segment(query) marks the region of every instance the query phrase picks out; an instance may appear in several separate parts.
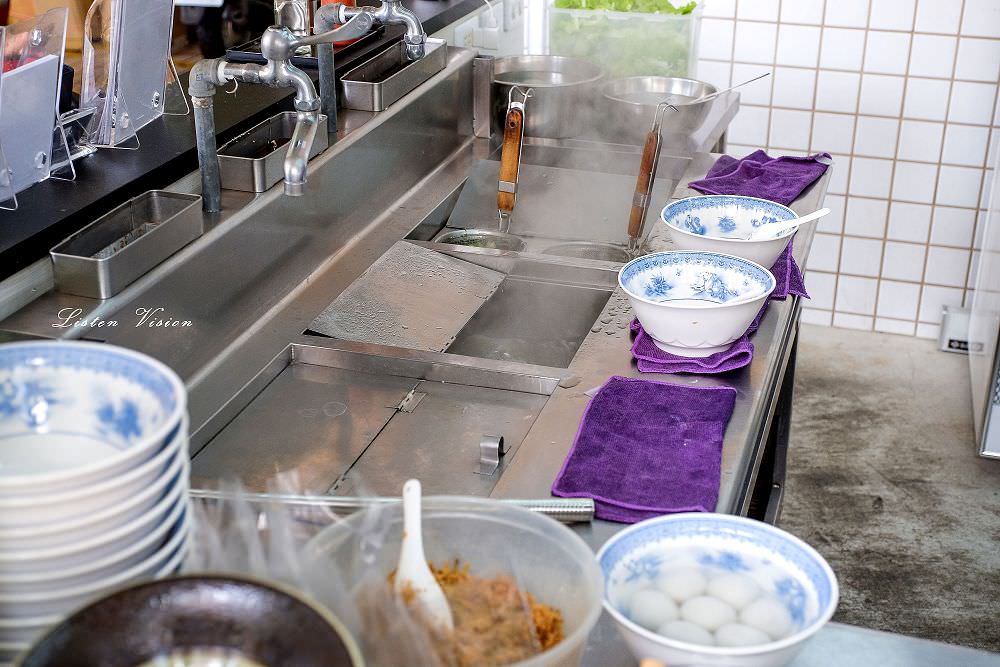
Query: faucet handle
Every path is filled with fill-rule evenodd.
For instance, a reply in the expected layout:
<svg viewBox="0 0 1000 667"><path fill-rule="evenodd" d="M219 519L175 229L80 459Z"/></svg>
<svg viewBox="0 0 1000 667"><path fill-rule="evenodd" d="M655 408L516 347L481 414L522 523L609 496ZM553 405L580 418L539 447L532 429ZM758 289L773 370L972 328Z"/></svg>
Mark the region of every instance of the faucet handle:
<svg viewBox="0 0 1000 667"><path fill-rule="evenodd" d="M294 47L322 44L355 39L365 36L374 26L374 18L367 12L359 12L344 24L325 32L295 39Z"/></svg>

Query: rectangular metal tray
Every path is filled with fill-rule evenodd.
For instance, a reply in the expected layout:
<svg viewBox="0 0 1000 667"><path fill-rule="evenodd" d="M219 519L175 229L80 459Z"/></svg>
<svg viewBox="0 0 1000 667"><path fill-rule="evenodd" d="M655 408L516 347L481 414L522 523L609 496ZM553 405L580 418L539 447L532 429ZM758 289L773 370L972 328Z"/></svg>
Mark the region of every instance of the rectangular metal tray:
<svg viewBox="0 0 1000 667"><path fill-rule="evenodd" d="M213 434L195 434L195 441L209 440L204 446L194 445L191 476L193 488L205 488L220 477L235 477L251 492L264 492L277 470L296 470L300 486L310 492L342 496L393 495L411 476L421 478L425 493L489 496L562 377L559 370L385 346L304 336L294 341L257 374L205 428ZM484 434L502 435L509 449L492 474L480 474L481 441Z"/></svg>
<svg viewBox="0 0 1000 667"><path fill-rule="evenodd" d="M282 112L261 123L223 145L218 151L221 171L221 186L226 189L248 192L264 192L284 179L284 161L289 141L294 130L297 112ZM321 115L315 138L309 155L310 159L322 152L329 146L326 116Z"/></svg>
<svg viewBox="0 0 1000 667"><path fill-rule="evenodd" d="M344 107L364 111L382 111L443 69L447 62L447 48L443 39L427 39L424 59L408 61L405 54L405 43L398 42L376 56L346 73L341 80L341 94Z"/></svg>
<svg viewBox="0 0 1000 667"><path fill-rule="evenodd" d="M99 299L110 298L202 234L204 230L200 196L153 190L133 198L61 242L50 251L57 290L65 293Z"/></svg>

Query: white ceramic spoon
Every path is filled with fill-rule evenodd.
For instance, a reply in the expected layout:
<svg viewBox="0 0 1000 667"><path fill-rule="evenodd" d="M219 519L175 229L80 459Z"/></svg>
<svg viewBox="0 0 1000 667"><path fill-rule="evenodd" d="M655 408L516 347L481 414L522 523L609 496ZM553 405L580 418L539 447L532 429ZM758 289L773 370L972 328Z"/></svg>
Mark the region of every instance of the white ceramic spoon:
<svg viewBox="0 0 1000 667"><path fill-rule="evenodd" d="M404 485L402 495L404 522L400 556L395 578L395 590L399 595L412 596L420 611L429 623L442 630L451 631L454 626L449 604L428 565L424 552L422 540L421 511L421 485L418 479L410 479Z"/></svg>
<svg viewBox="0 0 1000 667"><path fill-rule="evenodd" d="M830 213L830 208L823 208L807 215L782 222L763 225L754 230L745 240L758 240L762 237L773 238L790 229L795 229L804 224L815 221L825 216Z"/></svg>

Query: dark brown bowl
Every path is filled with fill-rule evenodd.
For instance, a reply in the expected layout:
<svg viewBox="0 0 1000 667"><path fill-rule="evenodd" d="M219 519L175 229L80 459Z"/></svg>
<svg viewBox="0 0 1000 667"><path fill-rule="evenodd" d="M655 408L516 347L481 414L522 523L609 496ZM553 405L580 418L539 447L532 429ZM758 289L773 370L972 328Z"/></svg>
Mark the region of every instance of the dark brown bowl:
<svg viewBox="0 0 1000 667"><path fill-rule="evenodd" d="M187 665L206 664L197 660L197 654L218 656L220 652L268 667L363 667L363 660L355 642L340 622L324 609L283 586L230 576L185 576L144 583L118 591L74 613L43 636L16 664L27 667L136 667L162 656L195 656Z"/></svg>

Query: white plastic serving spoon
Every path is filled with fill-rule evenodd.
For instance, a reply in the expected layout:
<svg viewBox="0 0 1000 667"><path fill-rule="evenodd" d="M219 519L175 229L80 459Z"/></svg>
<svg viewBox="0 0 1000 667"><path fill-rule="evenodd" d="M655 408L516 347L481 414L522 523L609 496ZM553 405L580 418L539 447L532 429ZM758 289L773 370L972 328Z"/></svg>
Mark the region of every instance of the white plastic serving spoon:
<svg viewBox="0 0 1000 667"><path fill-rule="evenodd" d="M400 556L395 578L394 588L397 594L406 596L413 595L413 600L429 623L442 630L451 631L454 625L449 603L427 564L422 541L421 510L421 485L418 479L410 479L404 484L402 494L404 522Z"/></svg>
<svg viewBox="0 0 1000 667"><path fill-rule="evenodd" d="M775 237L787 230L791 229L795 229L804 224L815 221L825 216L830 213L830 208L823 208L807 215L778 223L763 225L755 229L745 240L757 240L764 236L771 238Z"/></svg>

